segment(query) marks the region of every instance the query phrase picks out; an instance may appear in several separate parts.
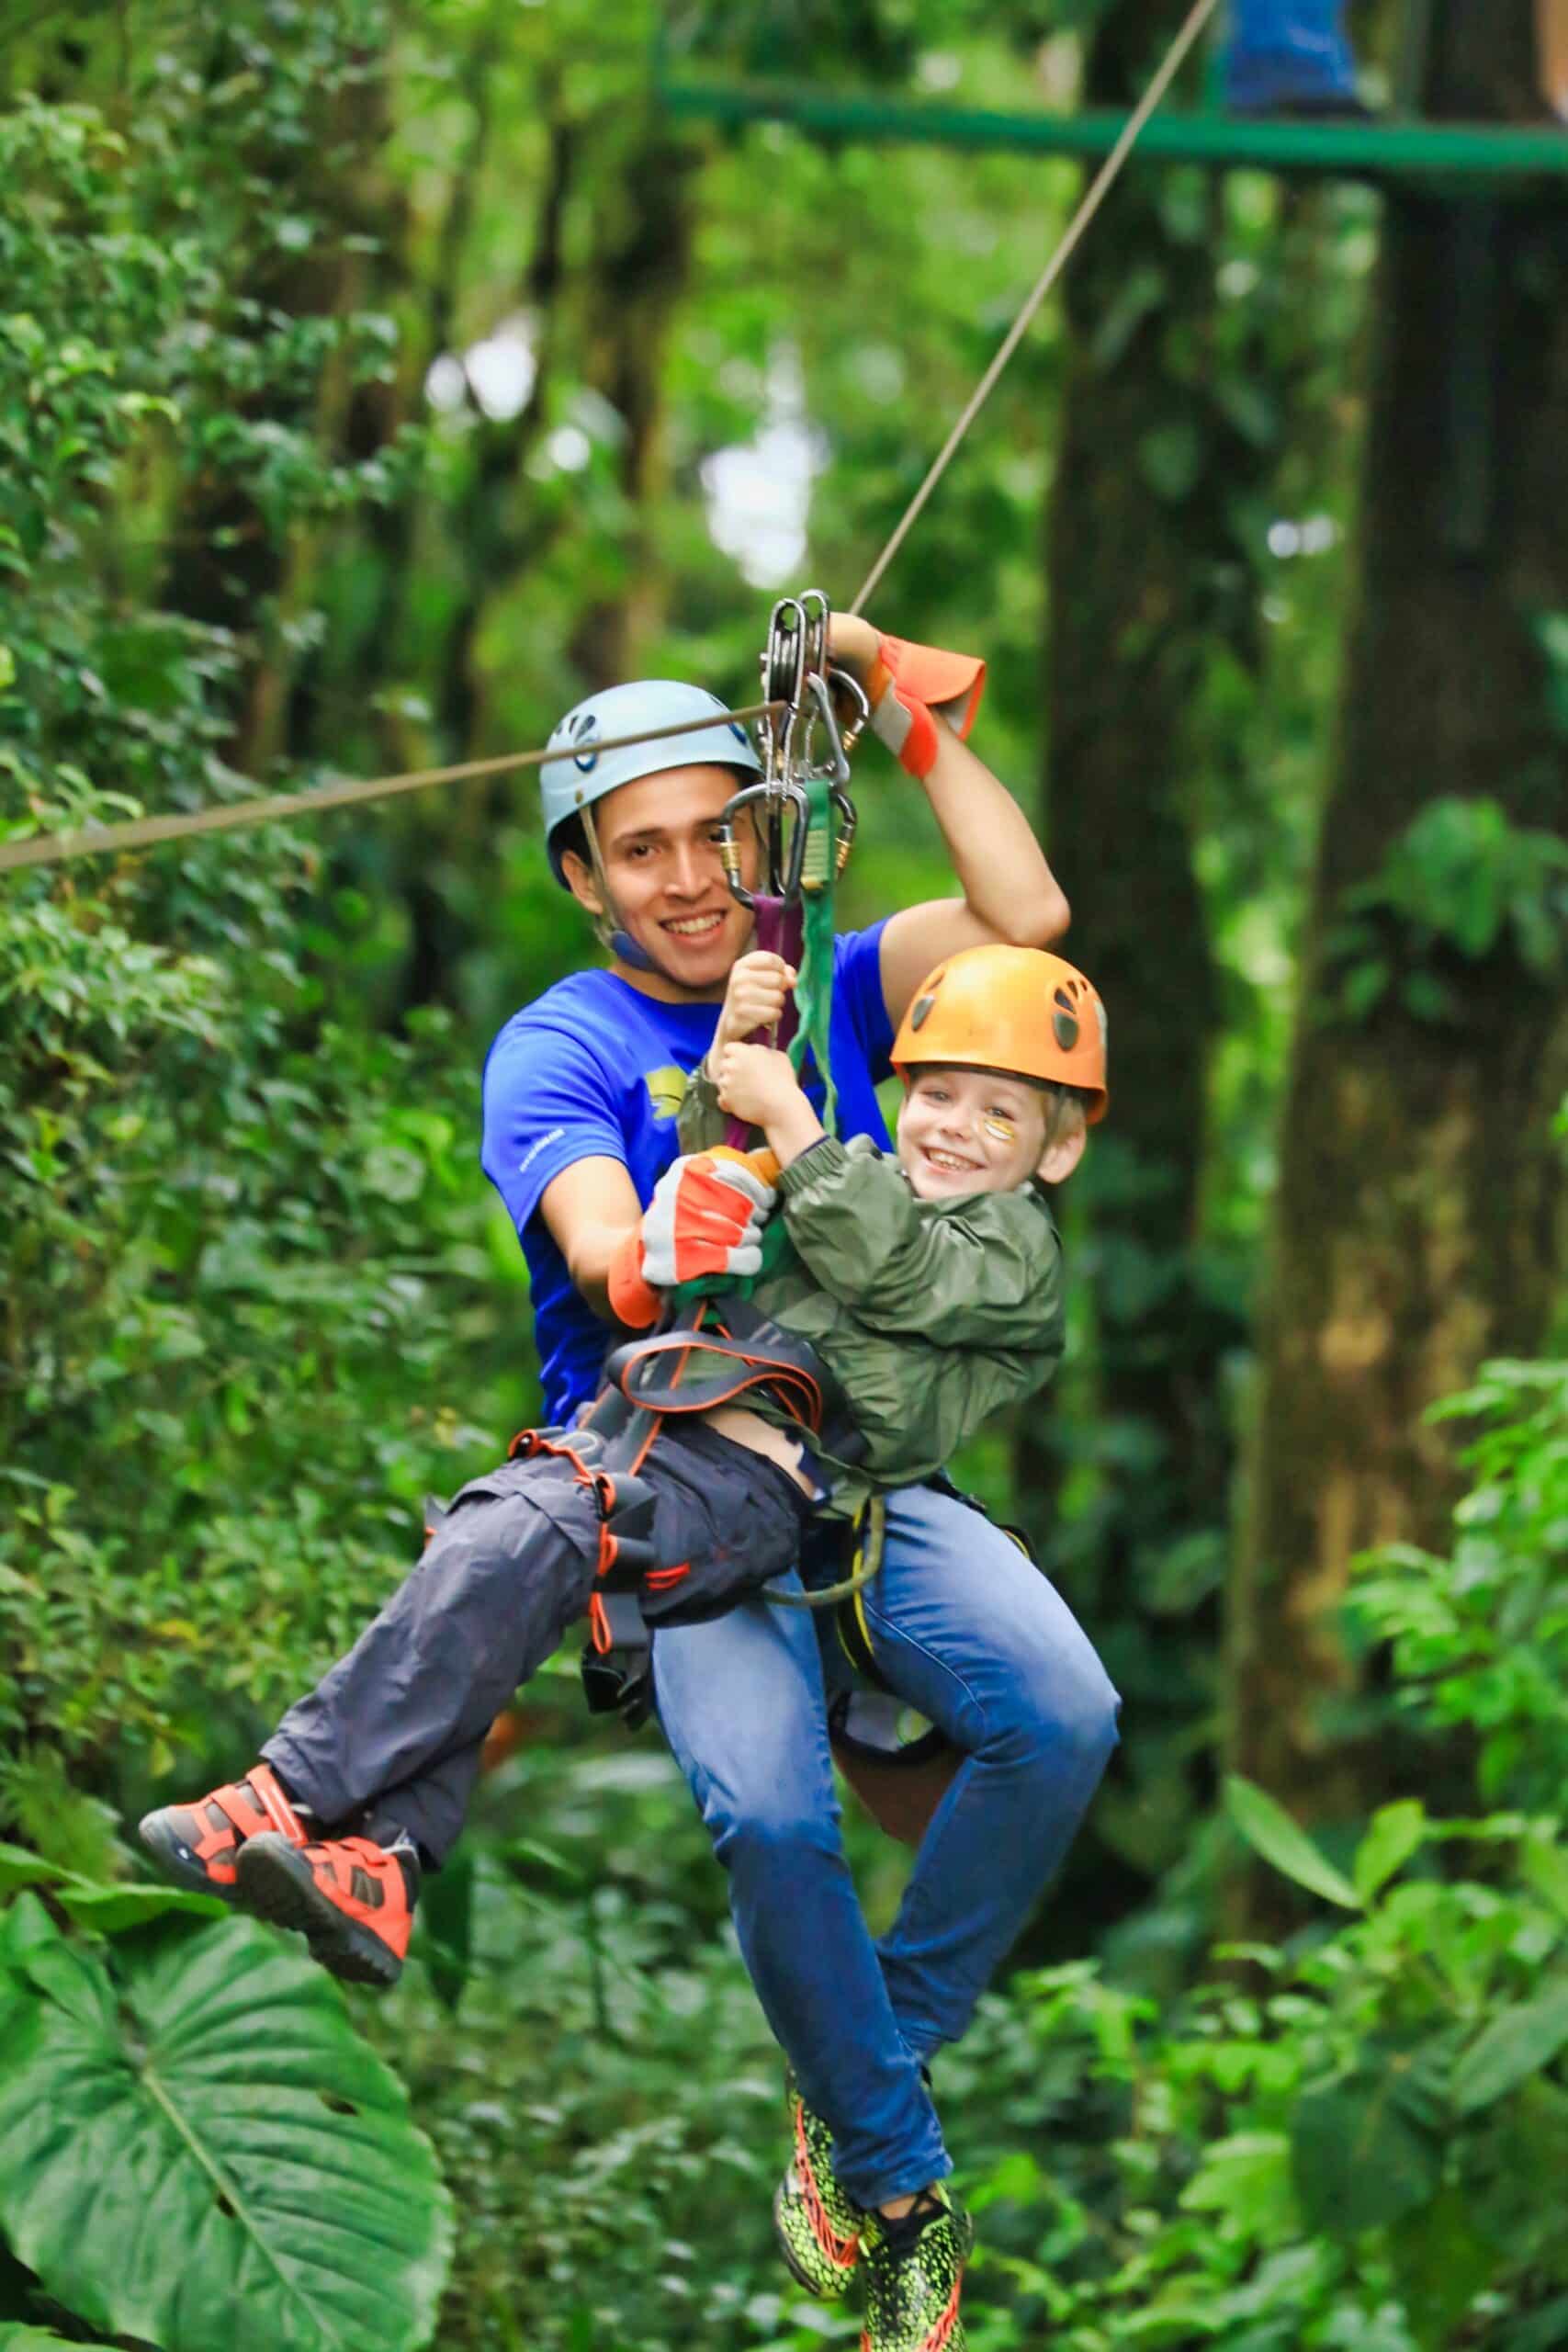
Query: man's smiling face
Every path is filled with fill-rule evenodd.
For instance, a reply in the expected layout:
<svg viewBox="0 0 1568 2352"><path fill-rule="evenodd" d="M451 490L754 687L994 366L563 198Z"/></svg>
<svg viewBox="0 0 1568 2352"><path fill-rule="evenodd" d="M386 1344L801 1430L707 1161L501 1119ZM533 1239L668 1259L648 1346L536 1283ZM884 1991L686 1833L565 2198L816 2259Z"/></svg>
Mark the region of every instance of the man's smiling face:
<svg viewBox="0 0 1568 2352"><path fill-rule="evenodd" d="M750 942L753 919L729 891L718 851L718 819L743 780L728 768L705 764L670 770L616 787L593 810L602 860L617 922L655 966L655 973L636 975L639 987L662 979L672 996L721 999L731 966ZM582 862L569 853L563 862L569 884L582 904L599 912L592 876ZM750 888L755 881L755 844L749 822L737 823L743 877Z"/></svg>

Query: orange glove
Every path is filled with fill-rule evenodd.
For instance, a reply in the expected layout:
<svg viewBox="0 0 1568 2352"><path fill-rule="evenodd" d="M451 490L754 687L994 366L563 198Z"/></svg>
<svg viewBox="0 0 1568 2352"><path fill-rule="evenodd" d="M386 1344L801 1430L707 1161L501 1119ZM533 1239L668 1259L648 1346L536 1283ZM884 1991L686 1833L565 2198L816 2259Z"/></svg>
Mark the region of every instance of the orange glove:
<svg viewBox="0 0 1568 2352"><path fill-rule="evenodd" d="M706 1274L750 1275L761 1270L761 1227L776 1197L774 1189L742 1155L696 1154L676 1159L660 1179L639 1227L627 1236L612 1261L608 1282L609 1302L620 1321L641 1329L657 1319L660 1303L656 1292Z"/></svg>
<svg viewBox="0 0 1568 2352"><path fill-rule="evenodd" d="M987 666L982 660L883 635L865 682L874 729L912 776L923 781L934 764L940 743L934 714L940 714L963 741L968 737L983 692Z"/></svg>

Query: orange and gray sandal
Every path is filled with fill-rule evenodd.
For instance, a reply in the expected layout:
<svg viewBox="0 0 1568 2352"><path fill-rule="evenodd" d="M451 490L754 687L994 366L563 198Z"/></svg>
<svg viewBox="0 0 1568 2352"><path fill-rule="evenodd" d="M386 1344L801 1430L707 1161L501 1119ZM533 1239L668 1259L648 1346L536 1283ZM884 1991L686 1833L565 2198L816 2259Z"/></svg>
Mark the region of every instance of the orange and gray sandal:
<svg viewBox="0 0 1568 2352"><path fill-rule="evenodd" d="M389 1988L398 1979L408 1947L420 1871L412 1848L384 1849L363 1836L299 1846L279 1834L264 1834L246 1840L238 1860L239 1900L249 1913L277 1926L304 1933L315 1961L341 1980Z"/></svg>
<svg viewBox="0 0 1568 2352"><path fill-rule="evenodd" d="M141 1819L139 1835L170 1876L180 1884L232 1902L236 1899L236 1865L239 1849L250 1838L265 1832L293 1847L304 1847L309 1832L270 1767L259 1762L241 1782L222 1785L194 1804L170 1805L151 1812Z"/></svg>

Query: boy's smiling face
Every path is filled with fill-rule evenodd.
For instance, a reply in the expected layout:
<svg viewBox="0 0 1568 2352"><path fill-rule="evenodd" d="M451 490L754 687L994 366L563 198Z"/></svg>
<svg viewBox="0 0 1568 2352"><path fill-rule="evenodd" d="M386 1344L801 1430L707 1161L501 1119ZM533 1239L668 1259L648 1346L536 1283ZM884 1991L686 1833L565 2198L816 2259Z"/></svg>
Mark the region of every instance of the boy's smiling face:
<svg viewBox="0 0 1568 2352"><path fill-rule="evenodd" d="M930 1066L914 1069L897 1125L897 1149L899 1163L918 1197L932 1200L1019 1187L1047 1159L1045 1098L1039 1088L1020 1078L963 1068Z"/></svg>

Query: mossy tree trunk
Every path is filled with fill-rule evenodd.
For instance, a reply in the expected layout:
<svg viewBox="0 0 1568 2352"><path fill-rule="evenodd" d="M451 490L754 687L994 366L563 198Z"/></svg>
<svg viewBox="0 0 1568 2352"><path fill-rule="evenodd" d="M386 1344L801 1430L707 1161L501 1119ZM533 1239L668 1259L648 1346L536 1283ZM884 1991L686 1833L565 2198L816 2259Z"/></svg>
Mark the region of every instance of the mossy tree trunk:
<svg viewBox="0 0 1568 2352"><path fill-rule="evenodd" d="M1473 803L1485 797L1540 843L1566 827L1568 758L1553 713L1548 615L1567 612L1568 218L1551 191L1536 205L1391 193L1376 301L1371 405L1339 740L1322 825L1285 1116L1246 1522L1235 1570L1227 1670L1234 1762L1306 1817L1349 1818L1386 1797L1400 1778L1397 1758L1369 1728L1337 1613L1356 1552L1376 1543L1438 1538L1453 1495L1450 1436L1420 1418L1489 1355L1537 1348L1552 1303L1562 1182L1549 1122L1568 1081L1563 981L1510 916ZM1529 0L1479 13L1445 0L1434 13L1425 109L1435 116L1529 118L1537 113ZM1548 932L1555 918L1524 842L1517 888ZM1352 899L1404 873L1402 905ZM1250 1917L1265 1917L1278 1896L1253 1885Z"/></svg>

